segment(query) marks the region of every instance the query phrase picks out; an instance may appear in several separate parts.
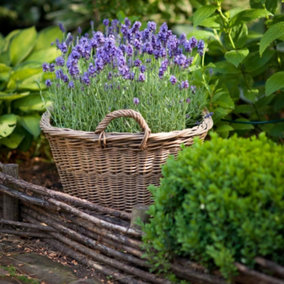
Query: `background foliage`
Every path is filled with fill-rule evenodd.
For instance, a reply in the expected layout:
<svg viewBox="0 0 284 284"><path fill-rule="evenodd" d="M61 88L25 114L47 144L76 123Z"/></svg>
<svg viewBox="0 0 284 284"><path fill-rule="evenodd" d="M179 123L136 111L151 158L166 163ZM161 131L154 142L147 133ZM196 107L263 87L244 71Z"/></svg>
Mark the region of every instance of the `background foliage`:
<svg viewBox="0 0 284 284"><path fill-rule="evenodd" d="M284 145L278 145L265 137L263 132L259 138L239 138L235 135L227 140L212 134L211 140L204 143L197 141L192 147L184 148L178 155L177 159L171 157L163 168L163 177L159 187L151 186L150 189L154 197L154 204L150 206L148 213L152 217L149 223L143 226L145 234L143 238L149 259L157 269L160 266L166 268L169 260L178 255L184 256L203 264L211 269L218 267L226 278L232 277L235 273L234 262L239 262L252 267L255 256L263 256L284 265L284 221L283 217L284 203L284 169L281 165L281 158L284 153Z"/></svg>
<svg viewBox="0 0 284 284"><path fill-rule="evenodd" d="M45 29L38 33L34 27L13 31L4 38L0 37L0 144L12 149L18 148L24 150L29 148L33 139L37 139L40 133L39 123L40 117L40 113L46 109L39 94L40 88L45 88L44 84L41 83L43 78L43 72L41 66L43 62L52 62L59 54L56 48L49 45L57 38L62 38L62 33L58 27L52 27Z"/></svg>

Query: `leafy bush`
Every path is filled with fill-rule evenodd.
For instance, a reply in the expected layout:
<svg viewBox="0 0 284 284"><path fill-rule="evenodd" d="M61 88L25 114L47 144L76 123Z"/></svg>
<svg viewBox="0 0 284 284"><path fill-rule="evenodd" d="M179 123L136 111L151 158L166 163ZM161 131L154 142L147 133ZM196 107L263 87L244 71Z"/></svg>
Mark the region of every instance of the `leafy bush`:
<svg viewBox="0 0 284 284"><path fill-rule="evenodd" d="M34 27L21 30L16 30L12 32L4 38L0 37L0 144L15 150L20 144L23 149L27 149L34 138L37 138L40 133L39 123L40 117L39 112L42 112L45 108L40 97L39 92L40 88L45 88L44 84L40 83L43 79L43 74L41 66L43 62L51 62L59 55L56 48L49 45L57 38L62 38L62 33L58 27L50 27L37 33Z"/></svg>
<svg viewBox="0 0 284 284"><path fill-rule="evenodd" d="M263 256L284 265L284 169L283 164L284 146L275 144L262 133L259 138L253 137L249 139L239 138L235 135L227 140L219 137L213 133L212 140L204 143L198 141L191 147L183 149L176 159L170 157L162 170L163 176L159 187L149 187L154 196L154 204L150 206L149 213L152 217L149 224L144 225L145 236L143 237L148 257L158 265L166 265L169 260L176 255L185 256L192 260L199 262L210 268L219 267L225 277L230 278L235 272L234 262L237 261L249 266L253 265L253 261L256 256Z"/></svg>
<svg viewBox="0 0 284 284"><path fill-rule="evenodd" d="M208 91L211 97L211 109L214 113L213 119L218 132L225 138L231 132L238 132L244 134L264 131L273 137L284 138L283 123L267 123L253 124L248 122L275 120L279 121L282 117L281 112L284 106L284 41L284 17L280 10L280 1L274 0L250 0L250 9L231 9L225 12L219 0L210 0L205 6L202 1L198 1L197 9L193 14L192 20L195 28L187 36L195 36L208 42L208 49L206 60L210 69L210 75L205 78ZM235 124L228 120L234 120Z"/></svg>

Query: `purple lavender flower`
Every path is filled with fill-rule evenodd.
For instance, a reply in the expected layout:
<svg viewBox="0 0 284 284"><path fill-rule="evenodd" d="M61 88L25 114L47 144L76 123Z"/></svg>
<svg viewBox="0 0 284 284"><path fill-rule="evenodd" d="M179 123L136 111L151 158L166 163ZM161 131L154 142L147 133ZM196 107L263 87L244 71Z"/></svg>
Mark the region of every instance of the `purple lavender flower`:
<svg viewBox="0 0 284 284"><path fill-rule="evenodd" d="M182 89L186 89L190 87L189 86L188 80L183 81L181 83L181 87Z"/></svg>
<svg viewBox="0 0 284 284"><path fill-rule="evenodd" d="M192 63L193 59L193 57L190 57L186 59L184 66L184 68L188 68Z"/></svg>
<svg viewBox="0 0 284 284"><path fill-rule="evenodd" d="M182 33L179 38L179 42L182 46L185 42L186 40L186 35L183 33Z"/></svg>
<svg viewBox="0 0 284 284"><path fill-rule="evenodd" d="M161 67L159 70L158 76L159 74L160 79L162 79L164 75L164 71Z"/></svg>
<svg viewBox="0 0 284 284"><path fill-rule="evenodd" d="M197 46L197 50L200 56L203 56L204 52L204 45L205 47L204 42L203 40L199 40Z"/></svg>
<svg viewBox="0 0 284 284"><path fill-rule="evenodd" d="M74 87L74 82L73 81L69 81L68 87L70 88L74 88L75 86Z"/></svg>
<svg viewBox="0 0 284 284"><path fill-rule="evenodd" d="M176 84L177 80L175 76L172 75L170 78L170 81L172 85Z"/></svg>
<svg viewBox="0 0 284 284"><path fill-rule="evenodd" d="M128 27L132 26L131 25L131 21L126 17L124 23L125 21L125 25Z"/></svg>
<svg viewBox="0 0 284 284"><path fill-rule="evenodd" d="M137 32L140 28L141 26L141 22L137 21L136 20L132 27L131 32L133 34Z"/></svg>
<svg viewBox="0 0 284 284"><path fill-rule="evenodd" d="M193 86L190 86L191 91L194 95L196 92L196 86L192 85Z"/></svg>
<svg viewBox="0 0 284 284"><path fill-rule="evenodd" d="M138 39L135 39L134 42L134 44L133 44L136 49L139 50L140 50L142 44L141 43Z"/></svg>
<svg viewBox="0 0 284 284"><path fill-rule="evenodd" d="M101 58L96 58L95 63L95 68L97 72L98 70L98 72L102 70L104 66L103 61Z"/></svg>
<svg viewBox="0 0 284 284"><path fill-rule="evenodd" d="M109 24L109 19L104 19L103 21L103 25L106 26L110 25Z"/></svg>
<svg viewBox="0 0 284 284"><path fill-rule="evenodd" d="M152 21L150 21L147 23L147 27L150 32L154 32L156 29L156 23Z"/></svg>
<svg viewBox="0 0 284 284"><path fill-rule="evenodd" d="M210 117L215 113L212 112L210 112L204 115L204 117L205 119Z"/></svg>
<svg viewBox="0 0 284 284"><path fill-rule="evenodd" d="M134 72L130 72L128 76L129 81L130 80L134 80L135 74Z"/></svg>
<svg viewBox="0 0 284 284"><path fill-rule="evenodd" d="M58 79L62 79L63 75L63 70L61 69L59 69L55 71L56 78Z"/></svg>
<svg viewBox="0 0 284 284"><path fill-rule="evenodd" d="M90 81L89 76L87 72L84 72L84 74L81 79L82 81L85 85L89 85L90 83Z"/></svg>
<svg viewBox="0 0 284 284"><path fill-rule="evenodd" d="M140 73L139 75L139 79L137 79L141 82L144 82L145 80L145 74L144 73Z"/></svg>
<svg viewBox="0 0 284 284"><path fill-rule="evenodd" d="M189 41L189 43L191 47L191 49L195 48L197 45L197 39L195 37L191 37Z"/></svg>
<svg viewBox="0 0 284 284"><path fill-rule="evenodd" d="M112 78L112 73L110 71L108 74L108 80L111 80Z"/></svg>
<svg viewBox="0 0 284 284"><path fill-rule="evenodd" d="M168 59L164 59L166 60L162 61L160 69L163 70L164 73L167 69L169 63Z"/></svg>
<svg viewBox="0 0 284 284"><path fill-rule="evenodd" d="M133 99L133 103L136 105L138 105L140 101L139 102L139 98L135 97Z"/></svg>
<svg viewBox="0 0 284 284"><path fill-rule="evenodd" d="M190 52L192 52L191 44L189 40L186 40L184 43L184 45L185 51Z"/></svg>
<svg viewBox="0 0 284 284"><path fill-rule="evenodd" d="M186 100L186 103L190 103L191 101L190 97L189 99L188 97Z"/></svg>
<svg viewBox="0 0 284 284"><path fill-rule="evenodd" d="M68 47L72 42L73 40L73 35L72 37L71 33L68 33L67 37L65 42Z"/></svg>
<svg viewBox="0 0 284 284"><path fill-rule="evenodd" d="M67 75L63 74L62 77L63 82L67 83L68 81L69 83L69 79Z"/></svg>
<svg viewBox="0 0 284 284"><path fill-rule="evenodd" d="M145 65L141 65L140 70L141 73L144 73L146 70L146 66Z"/></svg>
<svg viewBox="0 0 284 284"><path fill-rule="evenodd" d="M47 63L43 63L42 66L43 72L48 72L49 70L49 64Z"/></svg>
<svg viewBox="0 0 284 284"><path fill-rule="evenodd" d="M141 64L141 60L137 59L134 61L134 66L137 67L139 67Z"/></svg>
<svg viewBox="0 0 284 284"><path fill-rule="evenodd" d="M48 87L50 87L52 84L51 80L49 79L48 78L45 82L45 85Z"/></svg>
<svg viewBox="0 0 284 284"><path fill-rule="evenodd" d="M79 26L77 30L78 34L81 34L82 32L82 30L80 26Z"/></svg>
<svg viewBox="0 0 284 284"><path fill-rule="evenodd" d="M180 66L184 66L186 62L187 59L185 55L183 54L175 56L174 61L174 63Z"/></svg>
<svg viewBox="0 0 284 284"><path fill-rule="evenodd" d="M55 70L55 65L56 64L52 63L49 65L49 70L50 72L54 72Z"/></svg>
<svg viewBox="0 0 284 284"><path fill-rule="evenodd" d="M65 29L62 23L59 23L58 25L60 29L64 34L65 30Z"/></svg>
<svg viewBox="0 0 284 284"><path fill-rule="evenodd" d="M93 64L91 63L90 63L88 68L88 72L90 76L94 75L96 71L96 70Z"/></svg>
<svg viewBox="0 0 284 284"><path fill-rule="evenodd" d="M61 56L59 57L57 57L55 61L57 66L64 66L64 64L65 62L63 57Z"/></svg>
<svg viewBox="0 0 284 284"><path fill-rule="evenodd" d="M126 50L126 52L128 56L132 56L133 54L133 47L131 45L127 45Z"/></svg>

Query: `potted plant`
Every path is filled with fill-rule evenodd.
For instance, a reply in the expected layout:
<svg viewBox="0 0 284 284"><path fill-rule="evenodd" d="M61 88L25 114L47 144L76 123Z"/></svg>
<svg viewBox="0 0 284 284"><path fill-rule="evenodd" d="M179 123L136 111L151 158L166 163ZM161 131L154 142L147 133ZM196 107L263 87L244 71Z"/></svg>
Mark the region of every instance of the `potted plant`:
<svg viewBox="0 0 284 284"><path fill-rule="evenodd" d="M63 55L56 59L55 64L43 64L43 71L54 73L54 78L46 81L52 106L42 117L41 127L49 140L53 154L65 191L71 194L121 210L129 211L134 204L151 202L151 195L147 188L149 184L158 184L161 176L160 165L164 163L169 154L177 154L181 144L192 145L194 135L203 139L213 124L209 113L204 111L206 104L206 94L202 88L196 85L200 76L199 63L204 55L204 42L193 37L188 40L184 35L177 38L164 22L158 31L155 22L148 22L146 28L142 30L140 21L133 24L126 18L123 24L116 20L104 20L105 33L94 31L90 34L79 35L74 39L69 33L63 42L56 42ZM104 132L108 126L108 133Z"/></svg>

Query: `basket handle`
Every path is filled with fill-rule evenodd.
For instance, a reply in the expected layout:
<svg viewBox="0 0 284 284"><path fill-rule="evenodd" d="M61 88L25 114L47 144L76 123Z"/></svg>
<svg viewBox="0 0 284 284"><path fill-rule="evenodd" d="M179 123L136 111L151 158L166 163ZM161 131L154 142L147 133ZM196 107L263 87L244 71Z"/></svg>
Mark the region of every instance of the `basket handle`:
<svg viewBox="0 0 284 284"><path fill-rule="evenodd" d="M151 132L151 131L148 125L145 120L139 112L129 109L128 109L119 110L108 113L105 117L98 125L95 131L96 134L99 134L99 141L101 141L102 136L104 140L104 146L106 145L105 130L110 122L114 119L116 118L125 117L129 117L135 119L135 120L140 126L144 132L144 136L141 143L140 147L142 150L146 148L146 145Z"/></svg>

